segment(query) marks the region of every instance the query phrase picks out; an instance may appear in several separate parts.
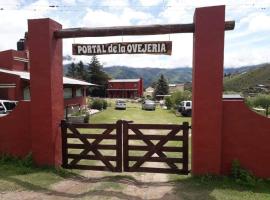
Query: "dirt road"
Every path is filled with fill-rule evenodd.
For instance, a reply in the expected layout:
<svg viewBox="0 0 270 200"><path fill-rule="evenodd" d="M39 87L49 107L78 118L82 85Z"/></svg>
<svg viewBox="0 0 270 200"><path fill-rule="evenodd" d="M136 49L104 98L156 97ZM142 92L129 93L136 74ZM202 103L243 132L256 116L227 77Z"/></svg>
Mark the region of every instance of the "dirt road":
<svg viewBox="0 0 270 200"><path fill-rule="evenodd" d="M130 173L128 174L124 173L118 174L105 172L89 171L84 171L81 176L65 180L53 185L46 190L30 191L29 190L25 191L6 192L0 193L0 199L7 200L68 200L72 199L97 200L113 200L122 199L135 200L150 199L155 200L159 199L170 200L180 199L174 193L172 184L168 180L168 175L164 174L136 173Z"/></svg>

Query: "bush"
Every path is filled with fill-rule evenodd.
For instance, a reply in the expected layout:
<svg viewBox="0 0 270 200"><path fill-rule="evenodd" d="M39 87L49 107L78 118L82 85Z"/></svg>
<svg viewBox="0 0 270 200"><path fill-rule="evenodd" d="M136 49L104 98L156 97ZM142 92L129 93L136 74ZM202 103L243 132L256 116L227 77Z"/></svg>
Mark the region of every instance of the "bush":
<svg viewBox="0 0 270 200"><path fill-rule="evenodd" d="M103 109L107 109L108 105L108 102L107 101L103 99Z"/></svg>
<svg viewBox="0 0 270 200"><path fill-rule="evenodd" d="M172 103L172 107L177 108L177 105L181 104L179 103L186 100L191 100L192 98L192 94L191 92L186 90L187 91L178 91L173 93L170 98Z"/></svg>
<svg viewBox="0 0 270 200"><path fill-rule="evenodd" d="M165 100L165 106L168 108L166 109L171 109L173 105L172 101L170 97L166 97Z"/></svg>
<svg viewBox="0 0 270 200"><path fill-rule="evenodd" d="M107 109L108 105L107 101L103 99L94 99L91 104L91 108L94 109L100 110L105 109Z"/></svg>
<svg viewBox="0 0 270 200"><path fill-rule="evenodd" d="M90 115L91 114L87 113L86 114L84 118L84 123L89 123Z"/></svg>
<svg viewBox="0 0 270 200"><path fill-rule="evenodd" d="M239 161L238 160L234 160L232 163L231 174L232 178L236 181L235 182L245 186L255 186L255 185L257 181L256 177L249 171L245 169L241 166Z"/></svg>

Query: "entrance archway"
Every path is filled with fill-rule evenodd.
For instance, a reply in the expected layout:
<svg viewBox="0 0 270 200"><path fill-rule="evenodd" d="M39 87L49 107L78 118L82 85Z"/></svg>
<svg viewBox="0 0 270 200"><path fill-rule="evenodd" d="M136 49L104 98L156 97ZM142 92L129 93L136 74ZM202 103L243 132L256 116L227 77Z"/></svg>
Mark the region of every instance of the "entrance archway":
<svg viewBox="0 0 270 200"><path fill-rule="evenodd" d="M31 80L31 104L32 108L38 107L42 109L31 109L31 117L36 123L31 123L32 145L32 150L35 161L39 164L54 165L61 165L61 141L59 124L63 115L63 102L62 79L63 70L62 63L62 39L66 38L85 37L101 37L110 36L172 34L175 33L193 33L193 97L192 130L192 174L199 174L207 173L220 174L220 167L222 111L222 104L224 37L224 31L234 29L234 21L225 22L225 6L216 6L214 7L197 8L195 11L193 24L179 24L123 27L89 28L62 29L61 25L50 19L34 19L28 21L28 31L30 58L31 65L36 67L30 68ZM205 138L211 138L207 141Z"/></svg>

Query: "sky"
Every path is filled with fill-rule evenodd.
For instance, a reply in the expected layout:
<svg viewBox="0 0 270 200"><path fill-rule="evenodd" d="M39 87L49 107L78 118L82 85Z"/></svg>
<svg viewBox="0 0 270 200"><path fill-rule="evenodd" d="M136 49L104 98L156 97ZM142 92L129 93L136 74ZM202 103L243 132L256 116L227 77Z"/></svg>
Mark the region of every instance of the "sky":
<svg viewBox="0 0 270 200"><path fill-rule="evenodd" d="M160 0L63 0L59 1L55 0L0 0L0 51L11 49L16 49L16 42L21 38L27 30L27 19L44 18L50 18L62 24L64 28L117 26L163 24L176 24L192 23L195 7L201 7L219 5L226 5L226 21L233 20L236 22L234 31L225 31L224 67L238 67L263 63L270 62L270 0ZM63 56L71 55L72 47L72 43L82 43L89 44L119 42L146 41L173 41L172 56L164 55L106 55L98 56L99 60L105 67L115 65L135 67L158 67L163 68L192 67L192 34L165 34L167 35L144 36L139 36L133 37L129 36L65 39L63 43ZM77 62L81 60L85 63L90 63L91 56L72 56L72 61Z"/></svg>

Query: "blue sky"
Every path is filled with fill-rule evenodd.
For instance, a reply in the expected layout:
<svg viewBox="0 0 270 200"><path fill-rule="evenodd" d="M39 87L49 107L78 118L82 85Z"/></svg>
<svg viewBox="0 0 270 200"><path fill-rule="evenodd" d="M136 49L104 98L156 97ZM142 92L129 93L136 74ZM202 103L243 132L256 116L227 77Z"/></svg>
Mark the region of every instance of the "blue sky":
<svg viewBox="0 0 270 200"><path fill-rule="evenodd" d="M27 19L50 17L62 24L64 28L75 27L92 27L113 26L134 25L157 24L182 23L192 23L194 11L196 7L219 5L223 4L226 5L226 20L236 20L236 25L235 30L226 32L225 37L224 67L237 67L270 62L270 0L199 0L98 0L64 0L60 1L52 0L12 0L8 1L4 0L0 0L0 24L1 28L0 37L0 51L10 49L15 49L17 40L22 37L27 29ZM100 61L106 66L117 65L125 65L133 67L161 67L170 68L187 66L192 68L192 34L173 34L169 35L130 37L124 36L101 38L81 38L64 40L63 55L71 55L71 47L72 43L98 43L138 41L165 40L171 40L173 44L172 56L144 55L109 55L99 56ZM77 56L73 57L74 61L82 60L89 63L90 58L86 56Z"/></svg>

